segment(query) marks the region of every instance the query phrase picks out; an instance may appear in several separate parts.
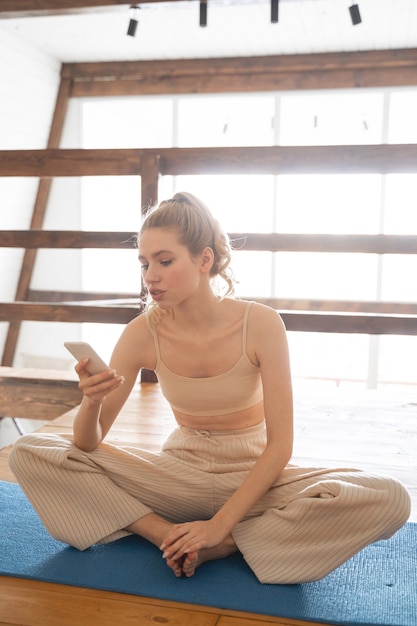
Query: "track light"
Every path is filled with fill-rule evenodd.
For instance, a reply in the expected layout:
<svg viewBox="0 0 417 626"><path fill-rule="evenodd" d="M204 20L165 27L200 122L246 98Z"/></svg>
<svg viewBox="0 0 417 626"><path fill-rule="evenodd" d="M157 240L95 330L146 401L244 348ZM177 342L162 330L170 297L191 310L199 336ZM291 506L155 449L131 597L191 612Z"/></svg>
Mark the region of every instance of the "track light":
<svg viewBox="0 0 417 626"><path fill-rule="evenodd" d="M206 27L207 25L207 0L200 0L199 11L199 23L200 27Z"/></svg>
<svg viewBox="0 0 417 626"><path fill-rule="evenodd" d="M278 23L279 19L279 0L271 0L271 23Z"/></svg>
<svg viewBox="0 0 417 626"><path fill-rule="evenodd" d="M129 22L127 33L128 36L135 37L137 27L139 22L138 23L138 18L140 7L138 6L131 6L130 9L131 16Z"/></svg>
<svg viewBox="0 0 417 626"><path fill-rule="evenodd" d="M353 25L357 25L361 23L362 22L358 4L352 4L349 8L351 18L352 22Z"/></svg>

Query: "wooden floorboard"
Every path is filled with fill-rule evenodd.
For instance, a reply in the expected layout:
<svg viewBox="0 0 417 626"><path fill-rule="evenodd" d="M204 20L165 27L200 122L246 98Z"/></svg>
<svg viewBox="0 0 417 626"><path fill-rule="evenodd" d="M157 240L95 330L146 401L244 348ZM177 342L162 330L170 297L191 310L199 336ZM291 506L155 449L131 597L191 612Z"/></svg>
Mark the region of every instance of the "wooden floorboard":
<svg viewBox="0 0 417 626"><path fill-rule="evenodd" d="M295 447L294 462L305 466L356 467L379 473L387 473L399 478L408 488L412 497L412 513L410 521L417 521L417 490L415 477L417 469L417 398L413 393L338 389L300 388L295 387ZM170 626L263 626L270 624L281 626L318 626L316 623L222 610L214 608L162 601L148 598L5 577L0 578L0 625L45 626L61 625L118 626L166 624ZM159 385L152 383L142 383L137 385L106 440L119 445L138 445L148 449L157 450L173 427L174 421L169 407L160 394ZM41 427L43 432L71 432L74 409ZM10 447L0 450L0 480L15 481L6 463Z"/></svg>
<svg viewBox="0 0 417 626"><path fill-rule="evenodd" d="M75 625L102 626L130 626L134 625L152 626L163 624L170 626L266 626L270 624L278 626L319 626L317 622L309 622L241 612L176 602L166 601L92 589L80 588L5 577L0 577L0 624L18 624L22 626L71 626Z"/></svg>

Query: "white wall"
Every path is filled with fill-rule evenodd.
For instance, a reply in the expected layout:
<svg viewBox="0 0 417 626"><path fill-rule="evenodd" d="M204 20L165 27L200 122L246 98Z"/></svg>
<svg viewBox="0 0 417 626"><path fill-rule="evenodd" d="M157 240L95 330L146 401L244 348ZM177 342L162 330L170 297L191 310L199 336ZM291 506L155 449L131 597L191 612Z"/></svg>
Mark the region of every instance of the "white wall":
<svg viewBox="0 0 417 626"><path fill-rule="evenodd" d="M0 150L41 149L46 147L60 81L60 62L3 29L0 23ZM64 339L80 336L80 325L24 322L16 353L15 365L28 365L31 361L40 366L60 366L55 362L48 362L48 357L62 356L64 366L73 362L68 360L61 345ZM0 229L29 229L38 183L36 178L0 178ZM31 287L39 289L63 289L78 290L81 284L80 253L72 251L45 251L39 251ZM79 179L66 178L54 180L45 225L46 229L78 229L80 225ZM0 249L0 302L13 301L19 276L23 251L19 249ZM71 103L61 147L78 147L79 139L78 103ZM7 332L8 323L0 323L0 352L2 353Z"/></svg>

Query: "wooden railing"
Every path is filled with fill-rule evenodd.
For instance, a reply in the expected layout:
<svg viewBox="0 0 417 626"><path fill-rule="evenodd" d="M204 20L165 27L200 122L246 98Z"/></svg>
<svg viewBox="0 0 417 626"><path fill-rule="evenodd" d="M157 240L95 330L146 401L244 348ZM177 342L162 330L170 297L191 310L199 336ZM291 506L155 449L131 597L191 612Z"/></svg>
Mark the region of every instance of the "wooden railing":
<svg viewBox="0 0 417 626"><path fill-rule="evenodd" d="M411 335L417 334L417 303L363 302L260 298L252 298L279 310L289 331ZM140 294L61 292L29 291L29 302L0 302L0 321L39 321L66 322L127 323L141 312ZM327 252L336 253L341 252L383 254L417 254L417 236L393 235L313 235L246 233L229 233L230 238L239 242L238 250L267 251ZM106 248L111 249L132 248L136 241L135 234L130 232L44 231L0 231L0 247L35 249L47 248L62 249Z"/></svg>
<svg viewBox="0 0 417 626"><path fill-rule="evenodd" d="M368 145L293 146L182 148L133 149L64 149L0 151L1 176L67 177L72 176L110 176L139 175L143 178L144 170L152 166L157 175L210 175L214 174L231 175L261 174L266 175L288 174L341 173L347 174L358 173L417 173L416 144L376 144Z"/></svg>

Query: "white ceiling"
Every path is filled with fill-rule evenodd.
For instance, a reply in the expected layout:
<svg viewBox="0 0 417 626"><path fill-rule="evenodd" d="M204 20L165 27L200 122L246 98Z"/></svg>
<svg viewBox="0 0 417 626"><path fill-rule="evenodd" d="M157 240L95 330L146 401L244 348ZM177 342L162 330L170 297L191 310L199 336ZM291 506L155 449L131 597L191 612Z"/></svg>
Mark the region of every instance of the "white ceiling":
<svg viewBox="0 0 417 626"><path fill-rule="evenodd" d="M0 29L6 29L28 41L62 62L198 58L205 57L274 55L409 48L417 48L417 0L357 0L362 18L362 24L352 26L348 9L353 0L281 0L279 24L271 24L269 0L208 0L208 24L206 28L199 27L199 5L198 1L144 4L139 12L139 24L135 38L125 35L130 16L129 5L107 10L74 15L5 19L0 20Z"/></svg>

